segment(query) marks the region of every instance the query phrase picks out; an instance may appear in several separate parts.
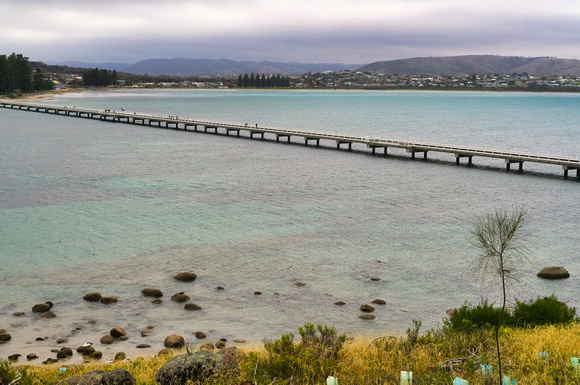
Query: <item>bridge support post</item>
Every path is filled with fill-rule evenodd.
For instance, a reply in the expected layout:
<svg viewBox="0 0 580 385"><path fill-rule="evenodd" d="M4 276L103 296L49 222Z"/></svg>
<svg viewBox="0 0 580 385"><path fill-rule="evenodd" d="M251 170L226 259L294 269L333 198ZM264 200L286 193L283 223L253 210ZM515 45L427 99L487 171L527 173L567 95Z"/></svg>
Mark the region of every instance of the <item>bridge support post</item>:
<svg viewBox="0 0 580 385"><path fill-rule="evenodd" d="M575 170L576 172L576 177L579 178L580 178L580 175L579 168L571 166L564 166L566 165L562 166L564 173L564 179L567 179L568 177L568 171L571 170Z"/></svg>
<svg viewBox="0 0 580 385"><path fill-rule="evenodd" d="M523 164L524 162L522 161L510 159L505 159L506 165L506 171L510 172L511 164L514 163L518 163L519 165L519 171L523 171Z"/></svg>
<svg viewBox="0 0 580 385"><path fill-rule="evenodd" d="M456 160L456 164L459 165L460 163L460 159L466 157L468 158L468 164L470 165L472 164L472 160L473 156L471 155L466 155L457 153L455 154Z"/></svg>

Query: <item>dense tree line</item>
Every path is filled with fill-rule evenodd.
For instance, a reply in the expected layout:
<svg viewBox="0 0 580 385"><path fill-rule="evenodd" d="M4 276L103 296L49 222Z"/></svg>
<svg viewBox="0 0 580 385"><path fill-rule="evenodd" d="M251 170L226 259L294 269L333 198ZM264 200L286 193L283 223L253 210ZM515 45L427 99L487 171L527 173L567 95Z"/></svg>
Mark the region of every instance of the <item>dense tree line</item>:
<svg viewBox="0 0 580 385"><path fill-rule="evenodd" d="M54 87L50 79L46 78L38 68L33 71L29 62L29 59L21 54L12 53L10 56L0 55L0 93L7 93L15 91L20 92L27 92L45 90L49 90Z"/></svg>
<svg viewBox="0 0 580 385"><path fill-rule="evenodd" d="M271 75L257 74L251 73L251 76L246 73L243 76L239 75L237 83L237 87L249 88L247 87L264 88L286 88L290 86L290 80L288 77L280 76L280 74L276 75Z"/></svg>
<svg viewBox="0 0 580 385"><path fill-rule="evenodd" d="M82 77L84 85L88 87L104 87L117 84L117 74L116 70L111 71L109 70L95 68L93 69L88 69L84 71Z"/></svg>

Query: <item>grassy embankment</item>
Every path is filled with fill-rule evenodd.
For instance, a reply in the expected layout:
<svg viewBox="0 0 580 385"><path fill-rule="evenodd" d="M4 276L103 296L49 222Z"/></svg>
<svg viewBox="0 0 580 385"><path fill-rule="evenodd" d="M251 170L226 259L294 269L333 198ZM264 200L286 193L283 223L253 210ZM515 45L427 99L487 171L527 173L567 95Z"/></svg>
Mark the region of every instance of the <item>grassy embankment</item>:
<svg viewBox="0 0 580 385"><path fill-rule="evenodd" d="M491 332L482 330L471 333L452 333L440 330L418 335L416 328L407 332L407 337L402 339L382 338L375 340L348 340L336 355L331 352L332 347L297 350L291 353L281 345L277 349L258 348L244 351L239 361L239 372L205 383L222 384L238 384L244 379L261 384L326 384L326 377L331 374L339 379L339 384L399 384L401 370L413 371L413 384L451 384L455 376L468 380L470 385L486 384L491 383L481 373L479 364L491 364L495 375L493 383L497 383L497 363L494 352L494 341ZM570 364L570 358L580 356L580 326L577 322L566 325L541 326L533 328L503 328L501 335L503 373L517 380L519 384L580 384L580 373ZM108 364L96 362L67 366L66 361L40 367L16 366L15 370L26 369L26 377L32 381L27 383L53 384L65 378L98 369L108 371L119 368L127 369L137 380L137 384L155 384L154 378L157 371L170 357L162 356L148 359L136 359L131 362L120 362ZM538 352L548 352L549 359L540 359ZM66 373L61 371L61 367L67 367ZM176 351L175 354L182 354L186 351Z"/></svg>

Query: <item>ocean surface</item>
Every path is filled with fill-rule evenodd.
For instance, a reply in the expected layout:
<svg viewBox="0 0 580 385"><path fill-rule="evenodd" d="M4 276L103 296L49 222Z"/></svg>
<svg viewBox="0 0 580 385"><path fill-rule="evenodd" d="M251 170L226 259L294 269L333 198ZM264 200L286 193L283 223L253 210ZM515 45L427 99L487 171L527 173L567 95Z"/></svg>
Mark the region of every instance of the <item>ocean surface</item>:
<svg viewBox="0 0 580 385"><path fill-rule="evenodd" d="M493 282L477 280L471 268L476 255L470 236L473 220L502 206L524 205L530 216L531 262L516 267L522 281L511 290L511 299L527 300L552 294L572 306L580 306L578 231L580 227L580 184L574 171L566 181L560 166L525 163L523 172L506 172L503 159L473 158L473 165L456 165L452 154L429 153L429 160L411 160L404 150L390 149L388 156L372 155L364 148L336 151L334 143L324 143L322 148L264 140L111 123L0 108L0 327L12 334L12 341L0 346L0 359L12 354L34 352L46 360L59 337L67 337L73 349L89 340L109 358L119 351L147 356L161 350L165 336L178 332L193 347L222 338L256 344L296 330L306 322L331 326L352 336L402 335L413 319L422 320L424 329L441 326L447 309L485 298L498 303L502 297ZM580 158L580 95L534 93L192 90L126 90L65 94L40 103L189 117L202 120L362 136L474 146ZM572 277L561 281L542 281L535 274L545 265L565 266ZM97 341L114 326L125 327L130 339L103 346ZM55 319L41 319L30 312L33 304L54 301ZM189 313L169 297L183 291L203 309ZM374 321L359 320L360 306L382 298L387 305L376 305ZM116 304L88 303L81 298L90 291L120 298ZM154 305L139 293L148 286L163 290L163 305ZM180 271L194 271L199 277L192 283L178 283L171 278ZM152 336L141 337L140 330L155 324ZM206 340L195 339L196 330L209 334ZM141 342L153 346L148 349L135 349ZM17 311L27 312L23 317L12 316Z"/></svg>

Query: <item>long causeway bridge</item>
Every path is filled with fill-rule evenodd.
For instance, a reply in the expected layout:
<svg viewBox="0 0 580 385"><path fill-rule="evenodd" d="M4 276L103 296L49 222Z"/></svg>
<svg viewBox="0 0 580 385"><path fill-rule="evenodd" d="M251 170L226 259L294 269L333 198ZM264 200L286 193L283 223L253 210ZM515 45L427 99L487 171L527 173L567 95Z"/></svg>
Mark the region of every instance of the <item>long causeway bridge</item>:
<svg viewBox="0 0 580 385"><path fill-rule="evenodd" d="M21 102L6 101L1 100L0 107L28 111L74 117L93 119L109 122L115 122L181 130L240 136L243 132L245 137L266 139L291 141L291 137L301 138L305 145L314 144L319 147L321 141L329 141L334 143L337 149L346 148L351 151L353 144L362 144L374 154L379 150L386 156L388 147L404 149L414 159L418 153L426 160L428 152L436 152L453 154L457 165L462 158L466 158L469 165L474 157L496 158L505 160L506 169L508 172L514 163L521 172L524 162L533 162L561 166L564 174L564 178L568 178L568 172L573 169L579 179L580 160L563 157L531 154L511 151L492 150L470 147L451 146L439 144L414 142L311 132L262 127L245 124L244 125L201 121L193 119L174 116L162 116L123 111L102 110Z"/></svg>

